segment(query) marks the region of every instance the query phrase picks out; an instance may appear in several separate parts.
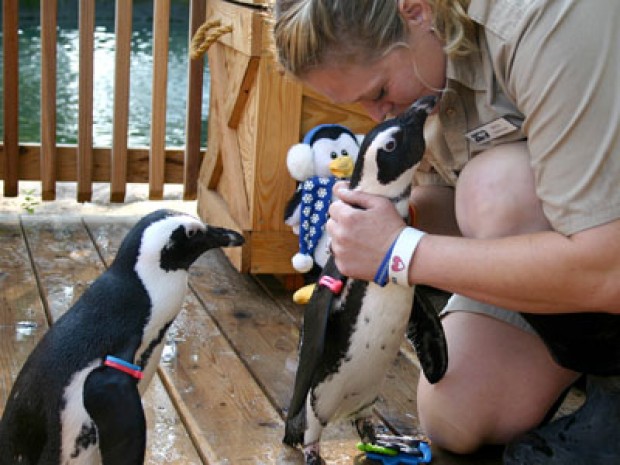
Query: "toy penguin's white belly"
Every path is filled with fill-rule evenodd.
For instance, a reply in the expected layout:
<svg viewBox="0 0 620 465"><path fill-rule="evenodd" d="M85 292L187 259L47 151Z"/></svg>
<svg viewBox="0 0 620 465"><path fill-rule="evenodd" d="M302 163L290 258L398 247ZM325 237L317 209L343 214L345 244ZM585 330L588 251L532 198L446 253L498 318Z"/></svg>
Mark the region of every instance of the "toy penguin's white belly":
<svg viewBox="0 0 620 465"><path fill-rule="evenodd" d="M357 321L351 337L349 348L337 372L329 376L315 388L316 398L320 400L315 407L315 412L323 421L353 415L359 411L370 406L378 396L387 372L396 356L404 336L412 307L413 297L413 288L390 284L382 288L373 283L369 283Z"/></svg>

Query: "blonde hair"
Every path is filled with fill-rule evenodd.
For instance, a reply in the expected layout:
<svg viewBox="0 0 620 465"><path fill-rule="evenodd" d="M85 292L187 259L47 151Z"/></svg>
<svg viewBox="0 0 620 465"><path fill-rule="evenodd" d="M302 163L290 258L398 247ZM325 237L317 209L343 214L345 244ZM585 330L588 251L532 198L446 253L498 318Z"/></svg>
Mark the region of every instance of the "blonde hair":
<svg viewBox="0 0 620 465"><path fill-rule="evenodd" d="M314 68L333 63L356 63L371 62L388 52L395 44L406 42L408 29L399 11L399 0L275 0L272 10L273 42L276 58L286 71L299 78ZM427 0L433 12L433 26L437 35L445 44L444 48L448 56L467 55L476 48L475 25L467 15L467 10L470 0Z"/></svg>

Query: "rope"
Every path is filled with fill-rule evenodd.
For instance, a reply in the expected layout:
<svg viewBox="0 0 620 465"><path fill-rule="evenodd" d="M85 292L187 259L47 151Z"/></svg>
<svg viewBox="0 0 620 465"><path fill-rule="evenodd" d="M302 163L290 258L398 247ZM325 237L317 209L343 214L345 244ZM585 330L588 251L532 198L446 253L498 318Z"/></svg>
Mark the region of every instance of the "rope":
<svg viewBox="0 0 620 465"><path fill-rule="evenodd" d="M192 39L190 55L191 59L198 59L202 58L212 44L225 34L232 32L233 28L232 25L225 26L221 26L221 22L218 18L217 20L208 20L198 28Z"/></svg>

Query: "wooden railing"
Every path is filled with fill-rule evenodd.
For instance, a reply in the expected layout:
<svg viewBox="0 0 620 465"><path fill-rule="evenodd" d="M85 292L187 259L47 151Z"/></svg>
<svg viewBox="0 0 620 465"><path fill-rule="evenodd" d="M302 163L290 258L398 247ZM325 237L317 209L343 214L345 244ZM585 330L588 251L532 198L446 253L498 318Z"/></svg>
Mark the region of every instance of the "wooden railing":
<svg viewBox="0 0 620 465"><path fill-rule="evenodd" d="M116 40L112 135L112 146L108 148L93 148L93 76L95 0L79 0L79 111L77 145L61 146L56 143L56 35L58 7L57 0L41 0L41 144L20 145L18 140L19 126L18 0L3 0L3 69L4 139L0 149L0 176L4 181L4 196L13 197L18 195L19 180L41 180L42 200L54 200L58 181L75 181L77 185L77 200L83 202L91 200L93 182L110 182L110 201L124 202L127 183L149 183L149 199L156 200L163 198L163 188L165 183L183 183L185 200L196 199L199 167L204 154L201 150L201 119L204 59L189 60L185 147L181 149L166 149L166 101L169 27L171 6L169 0L154 0L153 35L152 107L150 145L145 149L128 148L128 132L130 65L130 47L132 31L132 0L116 0L115 28ZM190 39L205 19L207 0L190 0Z"/></svg>

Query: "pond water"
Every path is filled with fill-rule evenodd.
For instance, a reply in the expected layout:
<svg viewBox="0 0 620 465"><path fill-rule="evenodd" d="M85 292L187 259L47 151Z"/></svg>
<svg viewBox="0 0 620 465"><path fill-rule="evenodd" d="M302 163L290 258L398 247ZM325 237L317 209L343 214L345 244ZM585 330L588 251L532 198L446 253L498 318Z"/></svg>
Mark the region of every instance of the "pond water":
<svg viewBox="0 0 620 465"><path fill-rule="evenodd" d="M150 144L151 113L153 0L134 0L133 25L130 68L130 104L128 141L129 147L146 146ZM58 0L57 60L57 143L62 144L76 144L78 128L78 75L79 63L78 0ZM40 142L40 73L41 53L39 1L20 0L19 33L19 139L20 143ZM115 9L114 0L97 0L95 33L93 138L95 146L112 146L113 97L115 57L114 15ZM171 0L171 13L168 74L166 146L184 146L187 83L189 0ZM205 68L202 114L203 125L202 138L205 146L206 134L206 119L208 111L208 67ZM3 106L0 99L0 137L3 137ZM3 43L3 35L0 29L0 48ZM0 90L3 77L0 72Z"/></svg>

